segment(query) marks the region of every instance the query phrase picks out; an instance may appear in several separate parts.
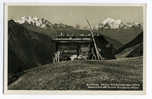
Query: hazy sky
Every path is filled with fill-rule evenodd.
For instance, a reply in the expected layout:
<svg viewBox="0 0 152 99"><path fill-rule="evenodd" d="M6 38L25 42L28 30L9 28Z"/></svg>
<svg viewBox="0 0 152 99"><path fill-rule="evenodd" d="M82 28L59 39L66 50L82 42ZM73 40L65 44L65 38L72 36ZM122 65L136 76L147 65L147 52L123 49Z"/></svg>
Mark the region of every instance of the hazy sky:
<svg viewBox="0 0 152 99"><path fill-rule="evenodd" d="M72 25L80 24L80 26L87 26L87 24L85 20L85 17L87 17L92 25L94 26L103 21L105 18L110 17L116 19L120 19L124 22L136 22L143 23L143 11L142 7L124 6L103 6L9 6L8 9L8 18L11 19L9 18L17 19L23 16L34 16L43 17L49 20L50 22L55 23L62 23Z"/></svg>

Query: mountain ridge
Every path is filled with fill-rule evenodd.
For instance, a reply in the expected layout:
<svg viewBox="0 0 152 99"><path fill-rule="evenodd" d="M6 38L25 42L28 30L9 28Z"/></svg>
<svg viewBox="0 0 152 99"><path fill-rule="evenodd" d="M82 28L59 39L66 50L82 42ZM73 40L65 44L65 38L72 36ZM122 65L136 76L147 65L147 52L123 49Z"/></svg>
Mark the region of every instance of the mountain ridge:
<svg viewBox="0 0 152 99"><path fill-rule="evenodd" d="M39 34L39 33L28 30L21 25L17 23L12 20L8 21L8 59L9 63L8 68L9 71L7 72L11 73L18 72L24 70L25 68L29 68L33 66L50 63L50 62L54 60L52 58L54 50L53 49L55 45L50 37L46 36L47 35ZM17 62L14 65L14 63L12 60L12 59ZM16 58L17 60L13 59ZM16 68L17 69L14 69L12 68Z"/></svg>
<svg viewBox="0 0 152 99"><path fill-rule="evenodd" d="M118 49L115 54L116 56L120 56L125 55L125 57L134 57L143 56L143 32L142 32L138 35L132 40Z"/></svg>
<svg viewBox="0 0 152 99"><path fill-rule="evenodd" d="M123 28L125 29L130 28L134 26L134 27L138 27L138 26L143 24L137 22L133 22L125 23L123 21L119 19L115 19L109 17L105 18L100 24L99 22L100 26L99 24L98 28L103 28L108 29L106 28L115 29ZM52 23L48 20L44 18L40 18L37 16L24 16L19 19L14 21L20 24L22 24L26 23L34 25L41 28L46 28L51 26L52 25L54 24Z"/></svg>

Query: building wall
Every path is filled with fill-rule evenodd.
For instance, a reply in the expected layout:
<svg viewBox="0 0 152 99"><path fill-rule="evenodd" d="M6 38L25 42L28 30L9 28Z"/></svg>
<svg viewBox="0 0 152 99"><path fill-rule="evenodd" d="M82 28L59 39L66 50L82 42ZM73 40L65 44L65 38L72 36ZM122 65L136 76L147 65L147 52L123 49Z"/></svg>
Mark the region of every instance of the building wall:
<svg viewBox="0 0 152 99"><path fill-rule="evenodd" d="M62 41L58 42L56 40L56 51L60 51L62 53L61 56L61 61L63 58L63 60L70 57L70 56L75 55L80 55L87 56L88 58L88 54L90 49L90 42L78 42L74 41L73 43L73 41L63 42Z"/></svg>

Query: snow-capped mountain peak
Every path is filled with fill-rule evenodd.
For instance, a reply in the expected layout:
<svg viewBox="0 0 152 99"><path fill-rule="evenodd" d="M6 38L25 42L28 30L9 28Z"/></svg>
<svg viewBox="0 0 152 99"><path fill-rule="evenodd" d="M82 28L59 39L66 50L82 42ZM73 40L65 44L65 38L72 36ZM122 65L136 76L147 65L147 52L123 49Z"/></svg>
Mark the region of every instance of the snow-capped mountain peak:
<svg viewBox="0 0 152 99"><path fill-rule="evenodd" d="M14 21L20 24L22 24L27 23L41 28L45 28L47 26L52 24L47 20L43 18L39 18L36 16L26 16L22 17L18 20L16 20Z"/></svg>
<svg viewBox="0 0 152 99"><path fill-rule="evenodd" d="M106 19L102 21L103 22L99 24L98 27L100 28L111 29L115 29L124 28L125 29L130 28L134 26L135 27L141 27L139 26L143 27L142 26L140 23L136 22L131 22L125 23L123 22L119 19L114 19L109 17L107 18Z"/></svg>
<svg viewBox="0 0 152 99"><path fill-rule="evenodd" d="M107 18L101 23L105 26L105 25L109 25L111 27L109 28L115 29L119 28L119 27L122 22L120 19L116 20L111 18Z"/></svg>

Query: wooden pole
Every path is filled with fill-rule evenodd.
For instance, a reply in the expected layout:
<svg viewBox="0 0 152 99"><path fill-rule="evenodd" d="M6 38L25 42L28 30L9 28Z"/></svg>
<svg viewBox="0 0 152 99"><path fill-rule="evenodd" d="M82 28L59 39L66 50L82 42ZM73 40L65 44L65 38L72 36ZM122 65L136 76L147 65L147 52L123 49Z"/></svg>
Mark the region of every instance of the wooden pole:
<svg viewBox="0 0 152 99"><path fill-rule="evenodd" d="M98 60L102 60L103 59L99 52L98 48L95 41L94 36L93 30L87 18L86 20L90 28L90 30L93 42L95 49L97 57Z"/></svg>

